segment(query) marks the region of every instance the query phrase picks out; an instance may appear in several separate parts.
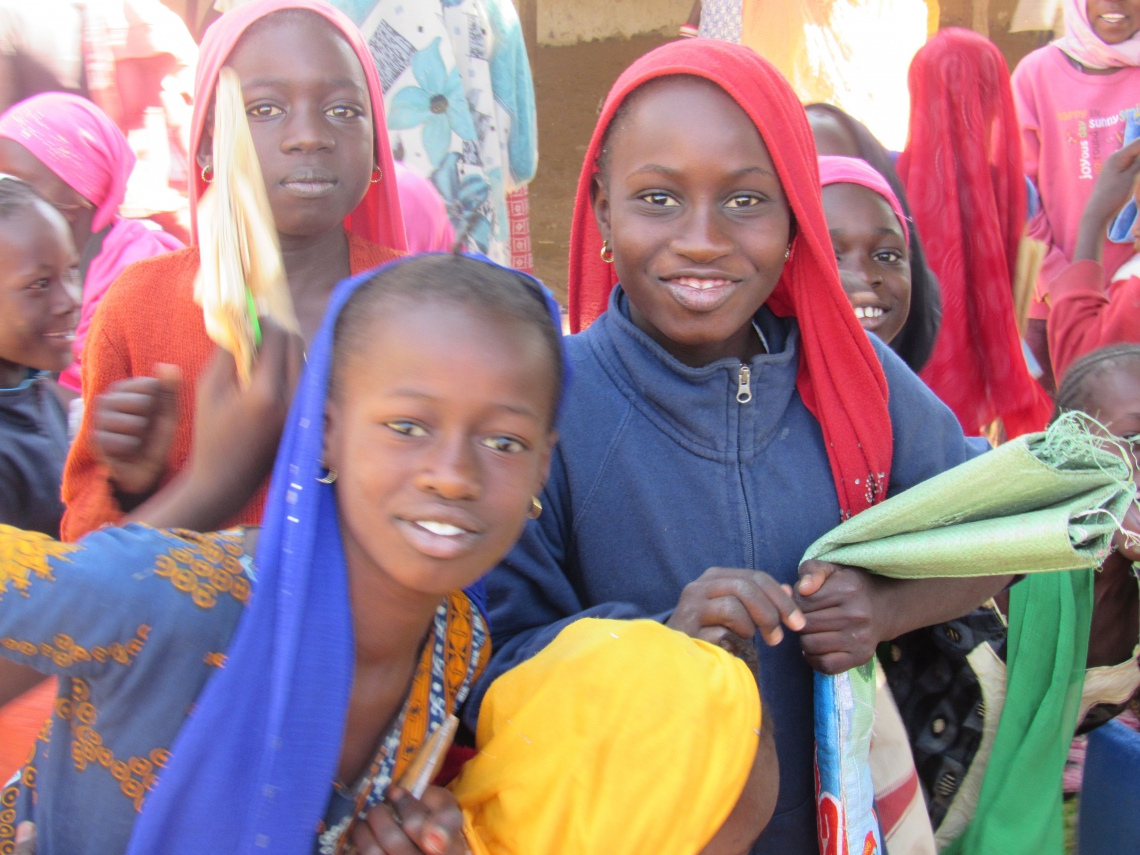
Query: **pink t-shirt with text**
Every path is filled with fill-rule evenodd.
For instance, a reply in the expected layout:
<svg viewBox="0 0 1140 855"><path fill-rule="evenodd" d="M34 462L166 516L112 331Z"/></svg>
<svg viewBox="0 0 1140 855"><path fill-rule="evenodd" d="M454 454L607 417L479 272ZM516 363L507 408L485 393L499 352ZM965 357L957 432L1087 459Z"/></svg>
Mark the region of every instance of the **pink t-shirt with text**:
<svg viewBox="0 0 1140 855"><path fill-rule="evenodd" d="M1022 147L1026 173L1040 191L1042 209L1029 225L1028 233L1050 246L1037 287L1038 301L1048 294L1048 283L1068 266L1075 248L1081 216L1105 160L1123 146L1124 113L1140 107L1140 67L1127 67L1108 75L1086 74L1073 66L1059 48L1049 45L1027 55L1013 72L1012 81L1015 104L1022 129ZM1135 252L1130 244L1119 245L1105 242L1103 268L1109 276ZM1049 314L1046 305L1035 301L1029 316L1043 318Z"/></svg>

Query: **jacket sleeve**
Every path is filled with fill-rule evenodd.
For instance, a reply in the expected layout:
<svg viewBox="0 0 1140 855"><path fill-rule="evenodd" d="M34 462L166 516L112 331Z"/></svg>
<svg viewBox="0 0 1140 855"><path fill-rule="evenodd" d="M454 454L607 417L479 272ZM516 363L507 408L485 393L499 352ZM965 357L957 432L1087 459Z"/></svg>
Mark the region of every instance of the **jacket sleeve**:
<svg viewBox="0 0 1140 855"><path fill-rule="evenodd" d="M1104 272L1101 265L1091 260L1082 260L1067 266L1061 274L1050 283L1051 313L1048 326L1049 349L1055 375L1059 380L1075 360L1101 346L1121 342L1140 342L1140 277L1134 277L1110 283L1107 291L1103 286Z"/></svg>
<svg viewBox="0 0 1140 855"><path fill-rule="evenodd" d="M462 713L464 722L475 731L482 698L497 677L541 651L570 623L586 617L624 619L653 617L664 621L669 615L650 615L631 603L611 602L585 609L573 581L571 530L573 517L564 462L560 450L556 449L548 482L542 496L543 510L538 519L529 522L518 544L486 578L489 619L493 641L491 662L473 689Z"/></svg>
<svg viewBox="0 0 1140 855"><path fill-rule="evenodd" d="M114 288L98 307L83 349L81 373L84 405L82 421L66 461L63 474L62 495L66 508L61 525L61 538L66 541L74 541L105 524L118 522L124 516L109 480L109 470L97 457L94 442L95 400L114 383L132 376L130 361L116 334Z"/></svg>

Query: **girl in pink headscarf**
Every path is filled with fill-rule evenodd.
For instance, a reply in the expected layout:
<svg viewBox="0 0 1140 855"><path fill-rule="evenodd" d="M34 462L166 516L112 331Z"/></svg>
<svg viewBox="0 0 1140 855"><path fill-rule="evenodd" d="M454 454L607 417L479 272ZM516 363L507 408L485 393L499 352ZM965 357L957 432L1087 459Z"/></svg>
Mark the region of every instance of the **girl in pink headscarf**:
<svg viewBox="0 0 1140 855"><path fill-rule="evenodd" d="M1045 340L1049 285L1073 260L1082 215L1091 196L1095 180L1109 157L1122 147L1126 116L1140 107L1140 2L1136 0L1064 0L1065 36L1025 57L1012 74L1014 101L1021 130L1024 171L1040 193L1041 209L1030 221L1027 234L1046 243L1049 250L1041 270L1025 336L1038 361L1047 370L1042 382L1049 386L1052 374ZM1132 253L1130 246L1105 242L1103 261L1106 287L1108 279Z"/></svg>
<svg viewBox="0 0 1140 855"><path fill-rule="evenodd" d="M77 95L53 92L37 95L14 106L0 117L0 172L14 175L28 182L68 220L80 257L80 270L83 282L81 317L74 345L74 362L59 378L60 385L76 393L80 393L80 359L85 336L100 298L128 264L183 247L178 240L139 221L117 216L136 157L118 127L93 103Z"/></svg>

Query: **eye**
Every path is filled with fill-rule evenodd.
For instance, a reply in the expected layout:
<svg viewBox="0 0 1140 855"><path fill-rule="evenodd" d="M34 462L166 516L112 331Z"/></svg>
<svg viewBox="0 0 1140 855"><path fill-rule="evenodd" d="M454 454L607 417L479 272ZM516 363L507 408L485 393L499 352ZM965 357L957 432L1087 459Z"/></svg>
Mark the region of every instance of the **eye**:
<svg viewBox="0 0 1140 855"><path fill-rule="evenodd" d="M886 249L875 252L873 256L874 260L882 264L896 264L903 260L902 253L897 250L891 249Z"/></svg>
<svg viewBox="0 0 1140 855"><path fill-rule="evenodd" d="M40 278L30 283L27 287L29 290L36 291L42 291L47 290L50 286L50 280L47 278Z"/></svg>
<svg viewBox="0 0 1140 855"><path fill-rule="evenodd" d="M509 454L515 454L527 450L527 446L520 440L516 438L508 436L493 436L482 439L481 444L490 449L499 452Z"/></svg>
<svg viewBox="0 0 1140 855"><path fill-rule="evenodd" d="M726 207L731 208L738 209L754 207L763 201L760 197L753 194L738 194L731 197L726 203Z"/></svg>
<svg viewBox="0 0 1140 855"><path fill-rule="evenodd" d="M354 119L362 116L363 112L361 109L347 105L338 105L327 109L326 115L339 119Z"/></svg>
<svg viewBox="0 0 1140 855"><path fill-rule="evenodd" d="M270 118L281 114L285 111L273 104L262 103L253 105L247 108L247 114L252 117L259 118Z"/></svg>
<svg viewBox="0 0 1140 855"><path fill-rule="evenodd" d="M421 425L415 422L407 420L398 420L385 423L386 427L401 435L411 437L422 437L427 436L427 430Z"/></svg>
<svg viewBox="0 0 1140 855"><path fill-rule="evenodd" d="M662 207L672 207L679 206L680 203L670 194L658 191L652 191L639 196L640 199L647 202L652 205Z"/></svg>

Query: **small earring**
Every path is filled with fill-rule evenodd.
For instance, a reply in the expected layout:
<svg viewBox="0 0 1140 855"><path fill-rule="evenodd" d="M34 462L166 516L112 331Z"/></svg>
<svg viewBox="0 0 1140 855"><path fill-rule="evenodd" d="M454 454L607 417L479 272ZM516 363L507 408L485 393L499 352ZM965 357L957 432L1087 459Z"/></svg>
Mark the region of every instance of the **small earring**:
<svg viewBox="0 0 1140 855"><path fill-rule="evenodd" d="M786 261L790 258L791 244L789 244L786 249L784 256L784 260Z"/></svg>
<svg viewBox="0 0 1140 855"><path fill-rule="evenodd" d="M337 480L338 474L336 470L329 466L325 475L317 477L319 483L331 485Z"/></svg>
<svg viewBox="0 0 1140 855"><path fill-rule="evenodd" d="M375 184L379 183L383 176L382 170L378 167L375 167L373 171L370 183Z"/></svg>
<svg viewBox="0 0 1140 855"><path fill-rule="evenodd" d="M541 501L536 497L532 495L531 507L527 515L529 519L536 519L541 515L543 508Z"/></svg>
<svg viewBox="0 0 1140 855"><path fill-rule="evenodd" d="M201 180L205 183L212 183L213 179L212 177L207 177L208 174L212 175L213 172L211 164L206 164L202 169L200 174Z"/></svg>
<svg viewBox="0 0 1140 855"><path fill-rule="evenodd" d="M614 258L612 250L610 247L608 240L603 240L600 256L603 262L608 264L612 264Z"/></svg>

